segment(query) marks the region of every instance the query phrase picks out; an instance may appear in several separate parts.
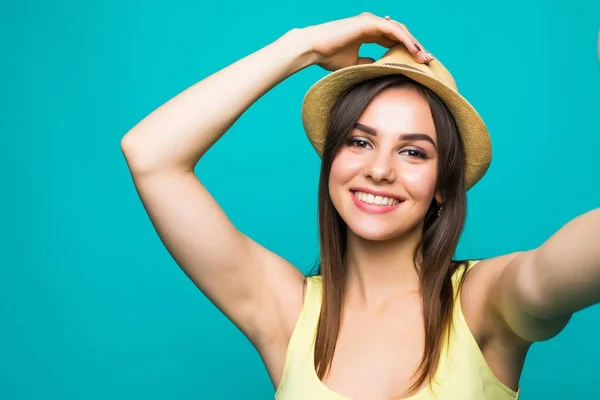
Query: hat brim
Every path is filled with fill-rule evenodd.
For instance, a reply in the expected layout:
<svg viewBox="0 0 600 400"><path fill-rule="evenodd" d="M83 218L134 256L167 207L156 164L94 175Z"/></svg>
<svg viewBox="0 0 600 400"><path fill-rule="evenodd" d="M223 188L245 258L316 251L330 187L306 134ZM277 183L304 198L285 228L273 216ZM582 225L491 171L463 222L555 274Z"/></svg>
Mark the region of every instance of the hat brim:
<svg viewBox="0 0 600 400"><path fill-rule="evenodd" d="M333 108L342 95L351 87L361 82L374 78L390 75L403 75L421 84L436 93L447 106L456 122L464 144L465 152L465 182L467 189L475 185L487 171L491 162L491 143L488 131L482 118L472 105L455 90L440 80L421 71L411 66L403 64L368 64L353 66L338 70L324 77L314 84L305 95L302 108L302 121L309 140L317 152L321 157L325 139L329 128Z"/></svg>

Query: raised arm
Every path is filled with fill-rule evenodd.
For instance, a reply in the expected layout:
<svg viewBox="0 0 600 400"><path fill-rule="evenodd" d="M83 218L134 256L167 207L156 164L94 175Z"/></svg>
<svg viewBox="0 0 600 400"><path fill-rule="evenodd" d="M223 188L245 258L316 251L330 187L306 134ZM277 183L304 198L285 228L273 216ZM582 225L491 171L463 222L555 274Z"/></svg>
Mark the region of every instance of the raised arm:
<svg viewBox="0 0 600 400"><path fill-rule="evenodd" d="M303 275L286 261L256 243L238 231L194 173L194 169L199 160L208 150L258 98L285 78L311 64L311 54L307 41L301 41L298 34L289 33L267 46L197 83L170 100L141 121L122 138L121 146L140 198L160 238L177 263L195 284L254 344L273 339L264 337L264 333L277 334L290 328L283 317L290 309L299 307L302 296Z"/></svg>
<svg viewBox="0 0 600 400"><path fill-rule="evenodd" d="M236 230L219 206L194 175L194 168L201 157L259 97L290 75L312 64L316 64L331 70L368 61L357 56L361 43L372 42L390 46L403 42L421 63L427 61L408 32L396 22L366 14L360 16L306 28L292 30L273 43L192 86L153 112L124 136L121 145L139 195L161 239L178 264L206 296L249 337L254 344L271 343L290 336L301 306L304 276L288 262L264 248Z"/></svg>

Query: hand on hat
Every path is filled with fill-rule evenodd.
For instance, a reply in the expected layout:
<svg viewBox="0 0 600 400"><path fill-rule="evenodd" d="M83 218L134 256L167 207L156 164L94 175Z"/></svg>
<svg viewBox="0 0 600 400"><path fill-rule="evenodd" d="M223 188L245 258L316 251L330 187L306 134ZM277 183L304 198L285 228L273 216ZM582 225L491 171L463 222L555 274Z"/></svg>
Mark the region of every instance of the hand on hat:
<svg viewBox="0 0 600 400"><path fill-rule="evenodd" d="M426 63L434 59L410 33L405 25L390 19L376 16L370 13L363 13L357 16L300 29L302 35L309 41L316 60L316 64L330 71L359 64L374 63L373 59L361 57L358 53L361 45L367 43L376 43L382 46L389 48L402 43L413 55L417 62Z"/></svg>

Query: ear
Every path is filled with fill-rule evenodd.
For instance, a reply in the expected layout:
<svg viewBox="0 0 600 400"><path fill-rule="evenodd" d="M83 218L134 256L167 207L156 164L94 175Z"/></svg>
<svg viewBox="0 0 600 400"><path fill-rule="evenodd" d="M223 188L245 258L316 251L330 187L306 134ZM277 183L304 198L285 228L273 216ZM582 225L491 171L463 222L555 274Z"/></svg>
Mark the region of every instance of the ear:
<svg viewBox="0 0 600 400"><path fill-rule="evenodd" d="M440 193L438 193L440 192L436 193L434 197L437 202L437 203L442 204L443 204L443 199Z"/></svg>

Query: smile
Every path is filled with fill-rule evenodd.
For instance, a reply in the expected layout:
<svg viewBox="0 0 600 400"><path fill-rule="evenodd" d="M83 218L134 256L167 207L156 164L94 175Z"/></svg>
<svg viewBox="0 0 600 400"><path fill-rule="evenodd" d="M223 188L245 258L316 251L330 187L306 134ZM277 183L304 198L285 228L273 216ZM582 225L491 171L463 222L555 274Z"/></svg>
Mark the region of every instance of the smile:
<svg viewBox="0 0 600 400"><path fill-rule="evenodd" d="M352 191L352 193L358 200L367 204L379 205L384 206L393 206L403 201L397 198L375 195L359 191Z"/></svg>
<svg viewBox="0 0 600 400"><path fill-rule="evenodd" d="M363 211L370 214L380 214L390 212L398 208L405 201L395 197L379 195L356 190L351 190L352 198L356 206Z"/></svg>

